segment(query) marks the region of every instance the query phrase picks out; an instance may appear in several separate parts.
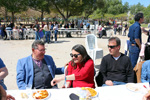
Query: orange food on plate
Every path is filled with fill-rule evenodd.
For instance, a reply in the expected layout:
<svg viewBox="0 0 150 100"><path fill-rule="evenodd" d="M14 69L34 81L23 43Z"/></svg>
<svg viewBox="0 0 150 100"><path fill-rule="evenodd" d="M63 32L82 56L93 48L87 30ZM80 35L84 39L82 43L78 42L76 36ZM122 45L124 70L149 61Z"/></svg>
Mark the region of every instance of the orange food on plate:
<svg viewBox="0 0 150 100"><path fill-rule="evenodd" d="M33 93L33 95L32 95L34 99L46 99L44 98L48 97L48 95L49 95L47 90L40 90L38 91Z"/></svg>
<svg viewBox="0 0 150 100"><path fill-rule="evenodd" d="M90 88L86 88L86 90L88 90L93 98L95 95L96 97L97 93L94 89Z"/></svg>

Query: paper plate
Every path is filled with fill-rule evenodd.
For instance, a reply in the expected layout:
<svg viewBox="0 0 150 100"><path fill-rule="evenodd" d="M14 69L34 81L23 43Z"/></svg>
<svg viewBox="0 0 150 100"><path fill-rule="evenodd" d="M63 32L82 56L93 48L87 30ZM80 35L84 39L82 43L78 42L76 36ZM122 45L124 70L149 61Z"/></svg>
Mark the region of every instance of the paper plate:
<svg viewBox="0 0 150 100"><path fill-rule="evenodd" d="M84 95L84 98L86 96L87 97L94 98L98 96L98 93L95 89L87 87L82 87L78 93L79 97L81 95ZM87 91L83 93L85 94L82 93L82 90L86 90Z"/></svg>
<svg viewBox="0 0 150 100"><path fill-rule="evenodd" d="M91 88L86 88L86 91L87 89L90 93L92 98L99 96L98 95L98 93L95 89Z"/></svg>
<svg viewBox="0 0 150 100"><path fill-rule="evenodd" d="M127 83L126 86L127 89L134 92L139 92L140 91L140 87L133 83Z"/></svg>
<svg viewBox="0 0 150 100"><path fill-rule="evenodd" d="M38 91L34 91L32 95L32 97L34 100L48 100L50 98L51 94L51 93L46 90L36 90ZM40 99L38 99L38 98L39 98Z"/></svg>

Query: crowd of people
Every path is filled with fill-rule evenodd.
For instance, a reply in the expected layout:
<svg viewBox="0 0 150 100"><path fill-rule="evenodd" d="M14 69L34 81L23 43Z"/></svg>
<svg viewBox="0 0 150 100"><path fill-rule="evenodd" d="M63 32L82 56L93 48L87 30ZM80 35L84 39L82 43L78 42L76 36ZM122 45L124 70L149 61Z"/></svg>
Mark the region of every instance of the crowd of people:
<svg viewBox="0 0 150 100"><path fill-rule="evenodd" d="M86 22L76 22L76 23L73 21L68 22L64 23L60 22L59 23L56 21L53 22L53 21L42 22L41 24L36 20L34 24L30 24L30 27L25 26L24 24L16 25L12 22L8 25L3 24L1 25L0 23L0 34L4 40L11 39L25 39L27 38L26 33L27 35L26 30L30 30L35 31L33 35L35 35L35 37L31 37L36 39L34 40L38 40L45 39L44 41L47 43L51 43L51 39L53 39L53 37L56 44L57 42L58 33L60 34L62 34L60 33L65 34L61 32L58 32L58 28L67 29L81 29L86 28L88 30L90 29L90 25L89 21L85 23ZM70 32L64 32L66 33L66 37L72 37ZM15 34L12 33L15 31L17 31L17 37L19 38L16 38ZM11 33L8 33L7 30L11 31Z"/></svg>
<svg viewBox="0 0 150 100"><path fill-rule="evenodd" d="M94 78L95 74L94 64L92 59L91 58L88 54L84 46L80 44L78 44L72 47L71 54L69 55L73 58L70 61L66 62L65 67L64 66L59 68L57 68L54 61L53 60L52 56L48 55L45 55L45 42L41 40L38 33L40 29L38 28L40 27L37 21L36 24L32 26L37 28L36 29L36 39L32 44L32 54L24 58L19 59L17 65L17 74L16 78L18 89L22 90L26 89L26 86L30 86L31 89L45 89L58 88L57 85L60 81L65 80L66 82L66 86L75 88L76 87L86 87L95 88ZM139 58L139 54L141 49L141 42L142 44L141 35L142 31L149 35L149 31L144 30L146 29L141 29L140 25L144 20L144 15L141 13L139 13L135 15L135 22L129 29L129 35L128 33L129 41L129 57L124 54L120 52L121 44L121 40L117 37L111 37L108 41L108 46L109 54L105 55L102 59L100 66L100 69L99 74L101 74L103 78L103 79L96 80L102 82L102 86L107 86L120 85L128 83L132 83L136 82L136 80L133 69L137 63L137 59ZM149 82L150 84L150 65L149 67L150 62L148 58L143 64L142 66L141 77L141 82ZM2 94L3 89L7 90L7 88L4 83L3 79L8 75L8 72L6 66L2 60L0 58L0 87L2 91L0 91ZM47 39L49 39L50 30L49 23L45 23L47 24L43 25L43 29L45 29L47 38L46 42L51 42ZM60 74L64 74L64 70L67 65L67 75L55 79L55 75ZM7 96L5 92L3 92L4 96L9 99L9 98L14 100L13 96L8 95ZM144 96L142 100L146 100L150 98L150 93ZM55 24L53 28L54 30L56 27L55 33L57 34L58 23L53 23ZM57 38L55 38L55 41L57 41ZM62 86L62 88L65 87L65 86Z"/></svg>

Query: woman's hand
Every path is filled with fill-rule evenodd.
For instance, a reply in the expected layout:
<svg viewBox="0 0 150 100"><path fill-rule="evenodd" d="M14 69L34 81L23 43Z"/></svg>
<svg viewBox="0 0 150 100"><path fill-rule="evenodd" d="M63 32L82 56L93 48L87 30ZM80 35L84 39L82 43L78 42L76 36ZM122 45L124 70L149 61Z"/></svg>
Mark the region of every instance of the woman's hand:
<svg viewBox="0 0 150 100"><path fill-rule="evenodd" d="M70 88L70 82L66 82L67 89L68 88ZM62 88L66 88L64 84L62 87Z"/></svg>

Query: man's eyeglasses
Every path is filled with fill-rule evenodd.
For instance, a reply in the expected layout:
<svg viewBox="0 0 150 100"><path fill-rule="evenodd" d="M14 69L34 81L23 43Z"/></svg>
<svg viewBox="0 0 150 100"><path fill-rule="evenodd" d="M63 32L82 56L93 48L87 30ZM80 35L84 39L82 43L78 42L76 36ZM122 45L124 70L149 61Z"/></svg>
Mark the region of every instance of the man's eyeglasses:
<svg viewBox="0 0 150 100"><path fill-rule="evenodd" d="M46 47L45 49L41 49L41 50L37 48L37 50L39 50L41 52L45 52L46 51Z"/></svg>
<svg viewBox="0 0 150 100"><path fill-rule="evenodd" d="M79 57L77 56L81 54L74 54L70 53L70 56L73 57L74 56L75 58Z"/></svg>
<svg viewBox="0 0 150 100"><path fill-rule="evenodd" d="M117 47L117 45L111 46L108 45L108 48L114 49L113 48Z"/></svg>

